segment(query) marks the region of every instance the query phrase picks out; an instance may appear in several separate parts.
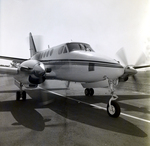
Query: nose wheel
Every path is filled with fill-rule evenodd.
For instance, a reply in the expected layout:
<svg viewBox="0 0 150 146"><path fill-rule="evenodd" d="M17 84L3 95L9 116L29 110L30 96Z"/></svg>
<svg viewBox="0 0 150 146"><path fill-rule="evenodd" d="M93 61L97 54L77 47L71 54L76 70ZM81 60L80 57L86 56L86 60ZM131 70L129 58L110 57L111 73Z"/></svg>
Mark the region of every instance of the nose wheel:
<svg viewBox="0 0 150 146"><path fill-rule="evenodd" d="M115 118L119 117L120 113L120 108L119 104L115 101L111 101L111 104L108 103L107 108L107 112L110 117L114 117Z"/></svg>

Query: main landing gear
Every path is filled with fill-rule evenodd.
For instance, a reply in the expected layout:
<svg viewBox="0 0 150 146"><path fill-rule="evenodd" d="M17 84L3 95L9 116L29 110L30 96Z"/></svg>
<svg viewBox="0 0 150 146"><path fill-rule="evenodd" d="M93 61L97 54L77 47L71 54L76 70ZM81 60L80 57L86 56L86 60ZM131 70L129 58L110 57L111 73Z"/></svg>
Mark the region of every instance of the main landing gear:
<svg viewBox="0 0 150 146"><path fill-rule="evenodd" d="M94 94L94 89L92 88L86 88L84 92L86 96L93 96Z"/></svg>
<svg viewBox="0 0 150 146"><path fill-rule="evenodd" d="M20 101L21 97L24 102L26 99L26 92L22 90L23 85L22 84L21 82L20 85L20 91L17 91L16 94L16 101Z"/></svg>

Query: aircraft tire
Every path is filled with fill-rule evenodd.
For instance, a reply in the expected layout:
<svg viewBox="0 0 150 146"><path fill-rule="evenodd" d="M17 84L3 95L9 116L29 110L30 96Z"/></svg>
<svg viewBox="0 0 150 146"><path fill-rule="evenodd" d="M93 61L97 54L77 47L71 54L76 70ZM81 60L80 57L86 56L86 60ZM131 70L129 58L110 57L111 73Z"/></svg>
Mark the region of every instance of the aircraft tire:
<svg viewBox="0 0 150 146"><path fill-rule="evenodd" d="M121 111L120 108L119 104L115 101L111 101L111 104L112 108L109 107L109 103L108 102L107 108L107 112L109 116L115 118L119 117Z"/></svg>
<svg viewBox="0 0 150 146"><path fill-rule="evenodd" d="M94 95L94 89L92 88L89 89L90 91L89 95L92 96Z"/></svg>
<svg viewBox="0 0 150 146"><path fill-rule="evenodd" d="M88 88L86 88L84 92L86 96L89 96L90 94L90 89Z"/></svg>
<svg viewBox="0 0 150 146"><path fill-rule="evenodd" d="M22 93L22 98L24 102L26 99L26 92L24 90Z"/></svg>
<svg viewBox="0 0 150 146"><path fill-rule="evenodd" d="M20 91L17 91L16 94L16 101L20 101Z"/></svg>

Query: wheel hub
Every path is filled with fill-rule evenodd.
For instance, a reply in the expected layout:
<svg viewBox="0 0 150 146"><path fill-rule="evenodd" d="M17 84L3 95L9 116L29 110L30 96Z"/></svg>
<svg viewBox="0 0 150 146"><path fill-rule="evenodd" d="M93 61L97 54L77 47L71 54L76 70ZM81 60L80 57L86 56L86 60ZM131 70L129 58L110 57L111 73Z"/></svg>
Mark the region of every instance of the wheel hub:
<svg viewBox="0 0 150 146"><path fill-rule="evenodd" d="M112 105L110 105L108 109L110 114L113 115L114 115L116 111L114 106Z"/></svg>

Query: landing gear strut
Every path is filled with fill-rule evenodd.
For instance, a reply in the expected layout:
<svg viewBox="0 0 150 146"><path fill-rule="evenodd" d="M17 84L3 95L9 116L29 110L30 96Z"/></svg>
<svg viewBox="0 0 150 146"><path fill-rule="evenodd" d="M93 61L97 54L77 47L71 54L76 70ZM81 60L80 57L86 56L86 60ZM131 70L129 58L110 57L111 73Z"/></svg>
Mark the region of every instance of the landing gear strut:
<svg viewBox="0 0 150 146"><path fill-rule="evenodd" d="M20 99L21 97L24 102L26 99L26 92L22 90L23 85L22 84L21 82L20 84L20 91L17 91L16 94L16 101L20 101Z"/></svg>
<svg viewBox="0 0 150 146"><path fill-rule="evenodd" d="M94 89L92 88L86 88L84 92L86 96L93 96L94 94Z"/></svg>
<svg viewBox="0 0 150 146"><path fill-rule="evenodd" d="M108 115L115 118L119 117L121 111L120 108L119 104L115 101L118 97L114 92L115 90L114 89L114 85L115 87L118 83L118 80L112 80L108 79L109 87L110 90L109 90L112 96L109 101L108 105L107 106L107 111Z"/></svg>

